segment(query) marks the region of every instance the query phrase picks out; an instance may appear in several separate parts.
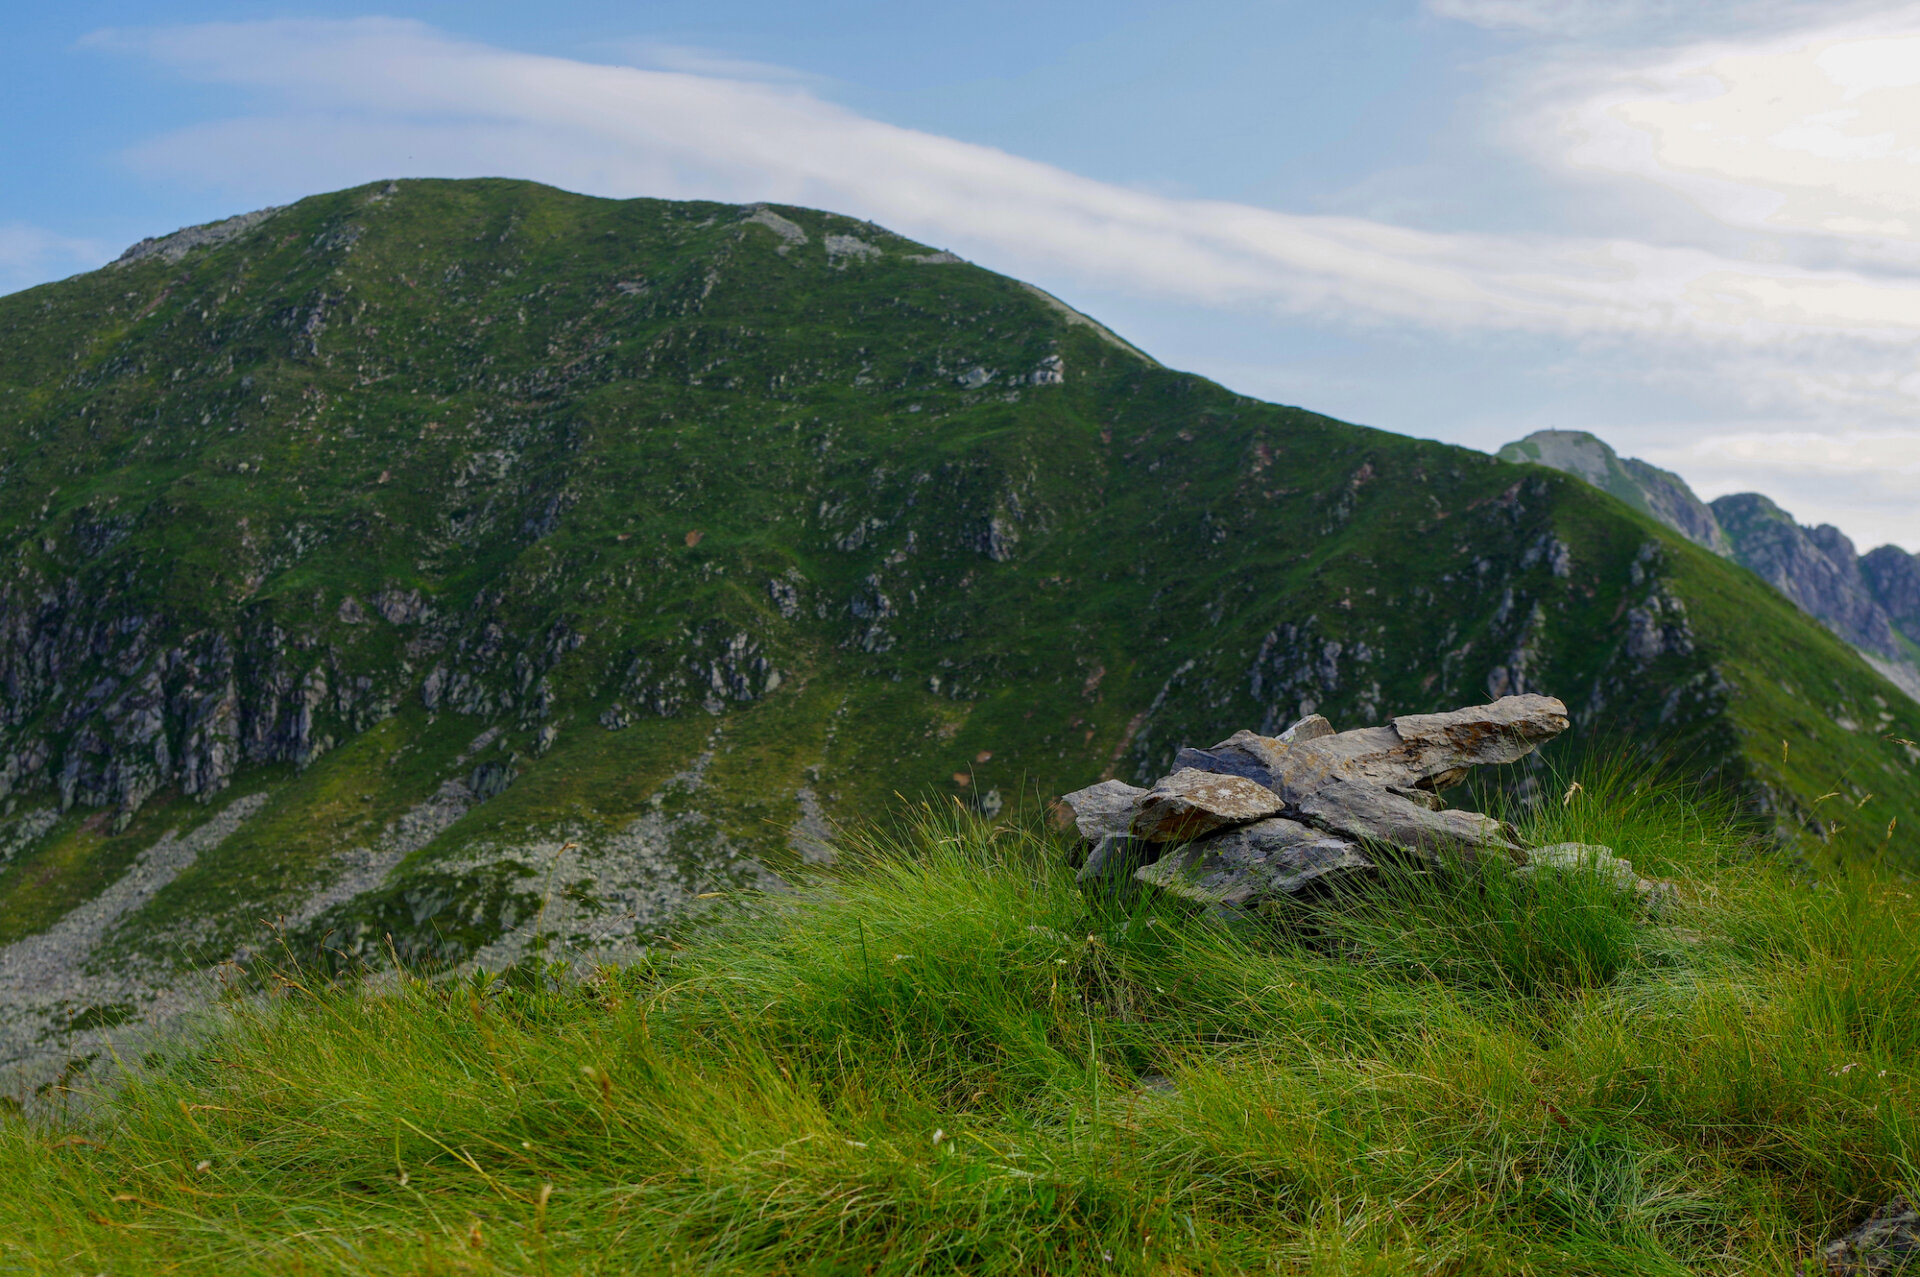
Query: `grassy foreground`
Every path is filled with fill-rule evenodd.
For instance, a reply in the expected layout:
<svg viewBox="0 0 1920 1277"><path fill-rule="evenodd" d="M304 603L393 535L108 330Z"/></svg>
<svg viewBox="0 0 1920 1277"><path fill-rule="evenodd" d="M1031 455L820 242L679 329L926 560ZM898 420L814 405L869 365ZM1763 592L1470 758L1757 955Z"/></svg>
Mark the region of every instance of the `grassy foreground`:
<svg viewBox="0 0 1920 1277"><path fill-rule="evenodd" d="M1298 909L1272 929L1233 930L1162 899L1091 914L1050 838L1035 827L926 810L860 842L861 864L794 895L750 900L649 967L446 983L409 978L372 993L285 979L280 996L238 1004L201 1045L136 1068L130 1084L63 1114L0 1120L0 1272L71 1273L1776 1273L1897 1190L1919 1188L1920 914L1908 881L1870 867L1816 874L1770 863L1727 824L1656 788L1594 784L1534 818L1533 837L1604 842L1680 887L1672 907L1648 921L1596 880L1426 877Z"/></svg>

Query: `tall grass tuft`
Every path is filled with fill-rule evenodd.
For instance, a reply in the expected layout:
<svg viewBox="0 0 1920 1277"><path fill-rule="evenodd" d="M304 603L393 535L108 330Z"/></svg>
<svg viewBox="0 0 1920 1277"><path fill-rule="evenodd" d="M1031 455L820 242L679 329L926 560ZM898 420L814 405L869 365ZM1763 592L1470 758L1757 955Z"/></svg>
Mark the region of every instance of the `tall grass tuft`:
<svg viewBox="0 0 1920 1277"><path fill-rule="evenodd" d="M1619 772L1566 782L1523 819L1534 840L1601 842L1676 888L1657 916L1598 874L1516 875L1495 864L1407 873L1234 926L1164 898L1094 908L1077 892L1062 849L1034 818L991 822L929 805L850 839L844 869L784 894L753 898L644 963L560 981L544 971L331 987L289 971L277 996L238 1002L203 1042L127 1068L125 1082L78 1105L0 1123L0 1265L28 1272L409 1273L1771 1273L1916 1179L1920 920L1911 884L1873 865L1815 876L1764 855L1729 815Z"/></svg>

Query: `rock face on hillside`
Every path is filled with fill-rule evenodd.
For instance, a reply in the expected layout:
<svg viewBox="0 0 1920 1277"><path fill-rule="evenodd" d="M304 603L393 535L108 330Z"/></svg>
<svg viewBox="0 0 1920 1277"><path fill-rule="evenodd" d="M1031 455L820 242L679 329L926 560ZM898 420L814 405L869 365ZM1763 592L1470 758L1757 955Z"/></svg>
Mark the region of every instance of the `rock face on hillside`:
<svg viewBox="0 0 1920 1277"><path fill-rule="evenodd" d="M1797 1270L1799 1277L1889 1277L1910 1269L1914 1261L1920 1261L1920 1209L1898 1194L1854 1229L1824 1245L1810 1262L1802 1263Z"/></svg>
<svg viewBox="0 0 1920 1277"><path fill-rule="evenodd" d="M1129 879L1203 904L1252 909L1327 882L1364 876L1380 868L1382 855L1432 862L1490 855L1527 867L1531 856L1510 827L1479 813L1447 810L1438 793L1463 781L1475 766L1514 763L1567 729L1565 704L1542 695L1523 695L1441 714L1398 716L1382 726L1335 733L1323 717L1304 720L1276 738L1243 731L1209 750L1184 749L1177 757L1187 765L1146 791L1107 781L1062 797L1082 838L1092 844L1079 873L1083 887L1096 894L1109 893ZM1565 844L1542 850L1538 870L1590 869L1611 874L1622 890L1652 891L1607 849Z"/></svg>
<svg viewBox="0 0 1920 1277"><path fill-rule="evenodd" d="M1737 548L1738 559L1809 613L1820 618L1850 643L1890 659L1899 655L1894 628L1864 574L1851 541L1830 524L1804 529L1767 497L1748 492L1719 498L1711 504L1715 514Z"/></svg>

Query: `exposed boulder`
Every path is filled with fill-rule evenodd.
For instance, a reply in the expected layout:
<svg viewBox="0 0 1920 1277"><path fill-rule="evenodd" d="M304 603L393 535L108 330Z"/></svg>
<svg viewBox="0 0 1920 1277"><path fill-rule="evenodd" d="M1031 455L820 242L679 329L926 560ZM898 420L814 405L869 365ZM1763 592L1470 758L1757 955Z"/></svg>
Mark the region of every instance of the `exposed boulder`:
<svg viewBox="0 0 1920 1277"><path fill-rule="evenodd" d="M1320 829L1373 845L1394 848L1419 856L1432 858L1443 853L1462 853L1470 857L1481 850L1494 850L1520 863L1527 857L1510 827L1491 817L1463 810L1433 811L1387 790L1351 780L1335 780L1320 787L1289 808Z"/></svg>
<svg viewBox="0 0 1920 1277"><path fill-rule="evenodd" d="M1202 904L1245 906L1296 892L1327 877L1373 870L1376 864L1357 845L1292 819L1275 817L1257 821L1177 848L1135 871L1137 881Z"/></svg>
<svg viewBox="0 0 1920 1277"><path fill-rule="evenodd" d="M1544 871L1588 873L1609 880L1618 891L1627 892L1652 885L1639 878L1630 862L1614 855L1609 847L1579 843L1561 843L1532 849L1528 853L1528 864L1519 871L1519 876L1531 876Z"/></svg>
<svg viewBox="0 0 1920 1277"><path fill-rule="evenodd" d="M1279 814L1285 805L1272 789L1243 777L1184 768L1165 778L1135 803L1131 831L1137 837L1154 843L1193 839L1214 830Z"/></svg>
<svg viewBox="0 0 1920 1277"><path fill-rule="evenodd" d="M1096 842L1088 853L1077 875L1077 882L1084 893L1093 896L1111 896L1126 890L1138 872L1156 862L1166 848L1164 844L1152 843L1123 833L1104 836Z"/></svg>
<svg viewBox="0 0 1920 1277"><path fill-rule="evenodd" d="M1273 788L1275 770L1291 745L1334 735L1334 730L1328 719L1316 714L1302 718L1276 737L1266 737L1244 729L1208 750L1185 747L1178 752L1174 761L1174 770L1190 769L1244 777Z"/></svg>

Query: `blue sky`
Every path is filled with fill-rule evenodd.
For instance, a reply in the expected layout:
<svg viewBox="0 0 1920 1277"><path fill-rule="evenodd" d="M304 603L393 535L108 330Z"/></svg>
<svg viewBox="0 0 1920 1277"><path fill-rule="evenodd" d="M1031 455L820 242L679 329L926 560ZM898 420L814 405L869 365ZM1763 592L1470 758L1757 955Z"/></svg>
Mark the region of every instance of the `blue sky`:
<svg viewBox="0 0 1920 1277"><path fill-rule="evenodd" d="M1397 431L1491 448L1538 427L1581 428L1681 473L1706 495L1758 488L1808 522L1832 521L1863 545L1920 543L1920 8L1837 0L1419 0L1324 2L853 4L692 3L6 4L0 143L0 292L97 266L139 237L379 177L509 174L599 194L783 200L852 212L1052 289L1163 359L1246 392Z"/></svg>

